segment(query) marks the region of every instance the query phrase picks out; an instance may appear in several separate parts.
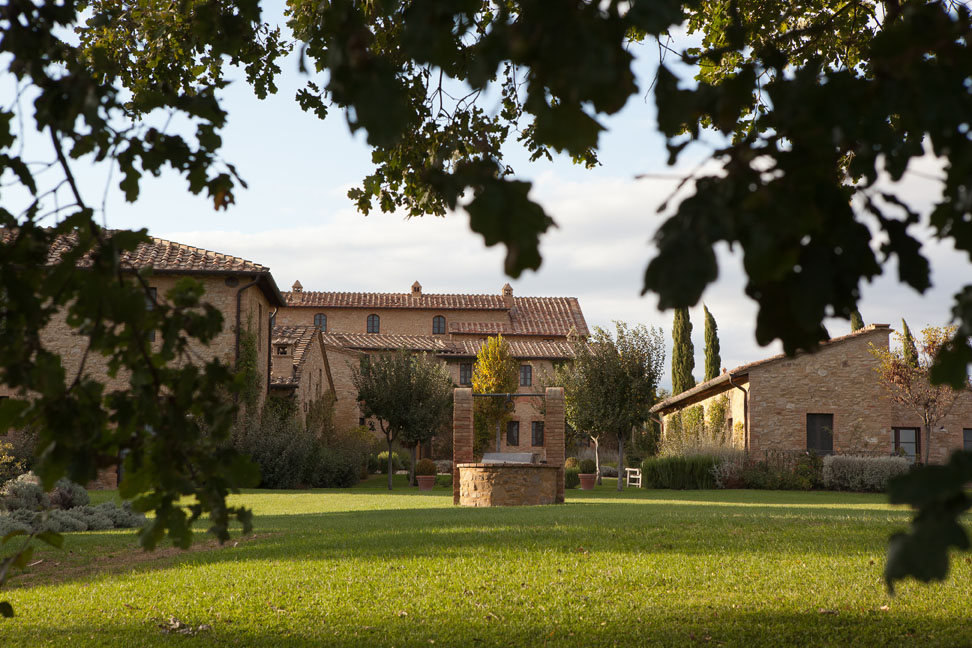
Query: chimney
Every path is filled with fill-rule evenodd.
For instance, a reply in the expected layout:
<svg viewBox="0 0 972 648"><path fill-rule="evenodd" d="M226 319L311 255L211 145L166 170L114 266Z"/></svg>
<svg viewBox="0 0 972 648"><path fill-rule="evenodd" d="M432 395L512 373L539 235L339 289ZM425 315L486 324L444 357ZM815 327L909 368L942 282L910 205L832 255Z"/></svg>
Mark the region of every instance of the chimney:
<svg viewBox="0 0 972 648"><path fill-rule="evenodd" d="M292 292L295 293L302 293L302 286L299 280L294 282L292 286Z"/></svg>
<svg viewBox="0 0 972 648"><path fill-rule="evenodd" d="M502 289L502 294L506 308L512 309L514 304L513 290L509 283L506 283Z"/></svg>
<svg viewBox="0 0 972 648"><path fill-rule="evenodd" d="M420 283L416 280L411 287L411 296L414 298L420 298L422 295L422 287Z"/></svg>
<svg viewBox="0 0 972 648"><path fill-rule="evenodd" d="M273 343L272 348L272 356L271 373L272 377L290 379L294 374L294 343L286 341L278 341Z"/></svg>

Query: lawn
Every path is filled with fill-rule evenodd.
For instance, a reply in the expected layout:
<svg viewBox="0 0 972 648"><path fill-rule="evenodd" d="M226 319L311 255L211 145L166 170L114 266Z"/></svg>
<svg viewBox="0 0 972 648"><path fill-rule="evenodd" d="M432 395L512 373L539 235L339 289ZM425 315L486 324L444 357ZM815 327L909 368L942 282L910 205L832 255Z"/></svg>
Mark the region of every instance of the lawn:
<svg viewBox="0 0 972 648"><path fill-rule="evenodd" d="M473 510L455 507L446 488L423 494L403 486L389 494L376 477L354 489L297 492L251 491L237 497L258 514L256 535L220 548L209 542L188 553L169 549L149 555L138 551L130 532L68 534L63 551L45 550L35 558L43 561L13 581L5 592L19 616L0 622L1 646L546 646L725 645L729 646L830 645L943 646L972 645L972 618L969 613L972 564L960 555L948 583L925 586L907 581L891 599L882 584L883 555L889 533L906 525L909 511L888 507L883 496L811 492L702 491L686 492L628 490L619 495L608 485L591 492L568 491L565 506Z"/></svg>

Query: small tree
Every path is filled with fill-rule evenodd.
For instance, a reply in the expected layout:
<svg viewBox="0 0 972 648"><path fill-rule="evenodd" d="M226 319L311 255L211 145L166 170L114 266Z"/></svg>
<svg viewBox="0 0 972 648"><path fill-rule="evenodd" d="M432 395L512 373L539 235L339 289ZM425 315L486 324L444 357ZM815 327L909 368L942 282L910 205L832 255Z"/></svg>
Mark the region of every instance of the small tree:
<svg viewBox="0 0 972 648"><path fill-rule="evenodd" d="M518 364L507 341L498 335L488 338L478 352L472 375L472 386L475 393L483 394L514 393L518 388ZM481 398L475 400L474 413L481 423L481 428L490 431L495 429L496 439L496 450L500 451L501 437L501 426L509 417L505 401L498 398ZM481 452L486 443L484 439L476 438L477 454Z"/></svg>
<svg viewBox="0 0 972 648"><path fill-rule="evenodd" d="M564 384L567 417L575 429L588 430L598 435L609 434L618 437L619 471L624 468L624 442L634 428L643 426L649 419L649 412L663 367L665 354L663 336L659 329L649 329L642 325L629 329L623 322L615 322L616 330L614 335L598 327L588 343L578 342L575 346L575 357L571 372ZM624 484L619 472L617 488L621 490Z"/></svg>
<svg viewBox="0 0 972 648"><path fill-rule="evenodd" d="M694 355L694 346L691 339L692 326L687 308L676 308L674 313L673 326L672 385L674 394L679 394L695 386L695 380L693 374L695 364Z"/></svg>
<svg viewBox="0 0 972 648"><path fill-rule="evenodd" d="M918 367L918 355L915 341L906 321L902 317L902 344L903 358L906 363L913 367Z"/></svg>
<svg viewBox="0 0 972 648"><path fill-rule="evenodd" d="M396 353L380 355L368 359L352 372L352 381L358 392L358 399L364 416L376 418L388 445L388 489L392 490L393 476L392 443L397 439L414 448L419 443L430 438L448 416L452 385L451 379L442 364L424 354L414 355L403 349Z"/></svg>
<svg viewBox="0 0 972 648"><path fill-rule="evenodd" d="M865 324L861 315L859 309L855 308L850 317L851 329L852 332L855 332L863 328L864 328Z"/></svg>
<svg viewBox="0 0 972 648"><path fill-rule="evenodd" d="M872 346L870 351L879 361L876 371L890 401L908 408L918 415L922 422L923 463L929 462L932 427L947 416L955 403L959 392L948 385L935 385L929 381L929 371L936 354L955 332L954 327L926 327L922 332L922 339L913 364L908 360L907 341L904 335L896 333L896 337L901 344L901 348L885 349ZM967 379L966 388L970 387Z"/></svg>
<svg viewBox="0 0 972 648"><path fill-rule="evenodd" d="M720 345L718 335L718 328L715 319L703 304L704 312L705 366L704 382L718 377L721 368Z"/></svg>

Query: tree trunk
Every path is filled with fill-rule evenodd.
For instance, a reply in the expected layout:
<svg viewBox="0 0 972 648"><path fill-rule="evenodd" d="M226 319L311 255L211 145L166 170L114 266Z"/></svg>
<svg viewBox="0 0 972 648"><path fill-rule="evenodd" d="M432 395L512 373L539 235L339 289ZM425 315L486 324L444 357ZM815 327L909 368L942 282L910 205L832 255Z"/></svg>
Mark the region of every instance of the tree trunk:
<svg viewBox="0 0 972 648"><path fill-rule="evenodd" d="M618 440L619 449L618 450L618 469L617 490L620 492L623 488L624 462L624 435L619 435Z"/></svg>
<svg viewBox="0 0 972 648"><path fill-rule="evenodd" d="M930 450L930 446L931 424L926 422L924 429L925 435L924 433L923 445L924 463L926 466L929 462Z"/></svg>
<svg viewBox="0 0 972 648"><path fill-rule="evenodd" d="M594 443L595 453L596 472L597 478L597 485L602 485L602 481L600 467L599 446L599 442L598 438L592 437Z"/></svg>
<svg viewBox="0 0 972 648"><path fill-rule="evenodd" d="M417 455L417 448L418 444L417 443L411 447L411 465L409 473L409 482L411 486L416 486L417 482L415 476L415 467Z"/></svg>
<svg viewBox="0 0 972 648"><path fill-rule="evenodd" d="M394 472L392 454L392 441L390 436L386 436L387 440L388 452L388 485L387 483L388 490L393 490L393 474Z"/></svg>

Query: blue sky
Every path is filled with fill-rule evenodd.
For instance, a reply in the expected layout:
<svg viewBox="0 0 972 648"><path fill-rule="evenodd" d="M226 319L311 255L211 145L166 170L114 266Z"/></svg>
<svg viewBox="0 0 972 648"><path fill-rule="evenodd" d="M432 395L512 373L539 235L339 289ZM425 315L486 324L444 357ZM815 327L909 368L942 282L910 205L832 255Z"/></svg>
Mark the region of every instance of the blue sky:
<svg viewBox="0 0 972 648"><path fill-rule="evenodd" d="M665 142L656 131L653 100L645 94L659 54L655 46L635 46L641 91L620 114L605 120L600 150L601 166L587 171L563 157L531 164L515 146L508 147L509 160L519 177L535 181L533 194L560 226L542 239L543 267L514 281L502 274L502 249L485 248L480 237L470 232L465 214L407 220L396 214L359 215L344 194L370 171L370 153L360 134L352 136L339 109L323 121L301 111L292 97L304 82L293 56L284 63L278 93L260 102L242 80L232 84L222 101L230 116L224 135L223 157L234 164L249 185L229 210L216 212L207 198L187 194L183 180L173 173L143 179L140 200L126 204L117 188L118 176L111 177L105 200L104 222L115 228L147 228L152 235L239 256L267 265L283 290L299 279L306 290L405 292L418 279L427 293L471 292L496 293L509 280L517 295L571 295L579 298L589 324L609 327L614 319L663 327L670 339L671 313L659 313L654 296L640 297L641 278L651 251L651 236L662 220L655 209L674 190L677 176L695 167L709 150L697 145L676 170L666 166ZM893 263L879 281L863 286L862 313L866 321L899 325L903 315L913 329L948 322L951 297L968 277L968 260L927 237L926 250L933 262L935 287L923 297L897 284ZM759 348L754 341L755 306L744 294L740 260L722 248L720 278L703 296L719 324L724 366L730 368L778 352L779 347ZM935 161L921 161L922 174L908 175L902 184L905 194L928 210L938 193ZM89 203L101 204L111 168L80 163L77 172ZM692 311L697 358L696 375L702 374L702 305ZM832 336L848 332L845 320L826 323Z"/></svg>

